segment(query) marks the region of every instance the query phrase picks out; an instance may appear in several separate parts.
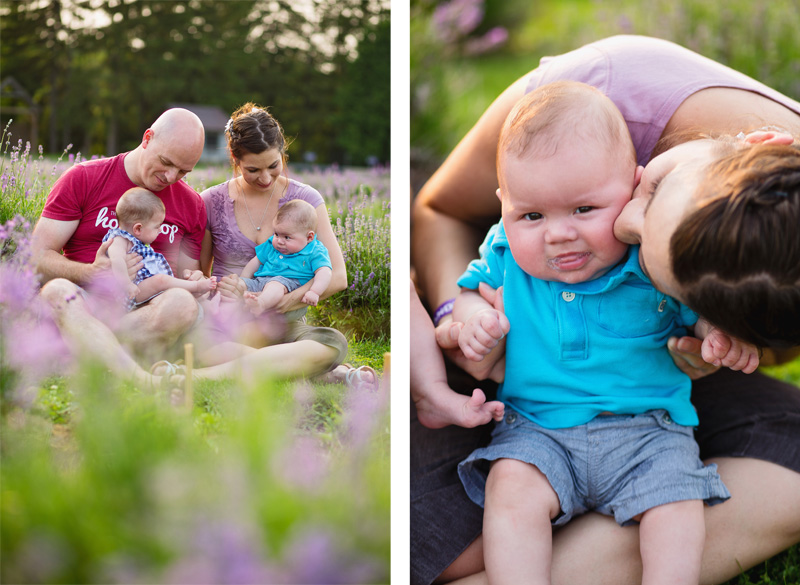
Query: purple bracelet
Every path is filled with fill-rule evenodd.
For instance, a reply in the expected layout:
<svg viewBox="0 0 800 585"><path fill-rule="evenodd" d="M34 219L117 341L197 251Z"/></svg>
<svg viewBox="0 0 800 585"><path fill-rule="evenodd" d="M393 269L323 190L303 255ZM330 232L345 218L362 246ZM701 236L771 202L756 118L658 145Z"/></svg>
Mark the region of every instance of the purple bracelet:
<svg viewBox="0 0 800 585"><path fill-rule="evenodd" d="M452 313L455 299L454 298L446 301L439 306L436 310L433 316L433 320L434 326L438 326L439 322L446 316Z"/></svg>

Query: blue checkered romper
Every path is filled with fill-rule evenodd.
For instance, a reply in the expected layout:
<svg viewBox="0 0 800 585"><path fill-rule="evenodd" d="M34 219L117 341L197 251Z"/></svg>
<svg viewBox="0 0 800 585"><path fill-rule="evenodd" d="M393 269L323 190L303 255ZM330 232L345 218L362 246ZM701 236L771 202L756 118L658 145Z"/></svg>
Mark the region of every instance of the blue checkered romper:
<svg viewBox="0 0 800 585"><path fill-rule="evenodd" d="M132 283L137 285L144 280L156 274L166 274L173 277L173 272L165 257L161 254L152 249L149 245L145 244L127 231L117 228L111 228L103 238L103 242L115 237L122 237L133 243L129 251L139 254L143 259L144 266L137 273ZM135 299L128 299L127 304L127 311L132 310L136 303Z"/></svg>

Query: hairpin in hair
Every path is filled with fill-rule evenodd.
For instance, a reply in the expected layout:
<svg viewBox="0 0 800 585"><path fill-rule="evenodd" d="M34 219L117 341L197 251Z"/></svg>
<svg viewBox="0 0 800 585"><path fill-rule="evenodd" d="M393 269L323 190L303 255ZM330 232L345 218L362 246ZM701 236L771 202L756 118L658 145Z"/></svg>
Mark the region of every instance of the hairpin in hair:
<svg viewBox="0 0 800 585"><path fill-rule="evenodd" d="M226 124L224 130L226 133L230 133L232 126L233 121L230 117Z"/></svg>

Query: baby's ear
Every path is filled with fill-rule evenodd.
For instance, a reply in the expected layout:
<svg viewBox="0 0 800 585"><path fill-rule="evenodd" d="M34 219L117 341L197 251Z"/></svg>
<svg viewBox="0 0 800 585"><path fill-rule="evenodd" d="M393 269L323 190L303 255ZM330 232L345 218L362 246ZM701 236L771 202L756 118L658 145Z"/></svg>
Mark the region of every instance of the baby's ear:
<svg viewBox="0 0 800 585"><path fill-rule="evenodd" d="M313 231L309 231L307 235L307 242L311 242L314 238L315 236L315 232Z"/></svg>
<svg viewBox="0 0 800 585"><path fill-rule="evenodd" d="M142 223L135 223L132 227L132 234L137 237L141 234L143 225Z"/></svg>
<svg viewBox="0 0 800 585"><path fill-rule="evenodd" d="M500 188L499 187L496 191L496 195L498 198L498 199L502 201L502 193Z"/></svg>

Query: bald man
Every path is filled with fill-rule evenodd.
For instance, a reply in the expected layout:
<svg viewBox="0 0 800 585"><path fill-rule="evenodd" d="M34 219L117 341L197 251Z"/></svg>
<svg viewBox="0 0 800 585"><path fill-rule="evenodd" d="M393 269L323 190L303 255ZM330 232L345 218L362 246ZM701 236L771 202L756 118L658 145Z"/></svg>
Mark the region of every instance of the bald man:
<svg viewBox="0 0 800 585"><path fill-rule="evenodd" d="M204 131L199 118L188 110L176 108L165 111L145 132L141 143L132 151L109 158L88 161L74 166L64 173L53 186L33 234L36 267L44 285L40 294L52 308L63 335L79 349L88 350L112 369L142 377L143 372L122 349L116 335L93 315L82 289L111 268L107 252L110 241L102 244L102 238L110 227L116 227L115 206L124 191L139 186L154 192L165 203L166 215L161 231L151 247L164 255L176 275L185 275L199 270L199 259L206 220L204 205L198 194L181 179L195 167L203 151ZM126 315L116 329L124 343L138 354L145 349L158 353L173 343L195 323L199 307L190 292L178 289L170 289L152 299L149 303ZM131 254L127 260L132 274L141 266L141 258Z"/></svg>

